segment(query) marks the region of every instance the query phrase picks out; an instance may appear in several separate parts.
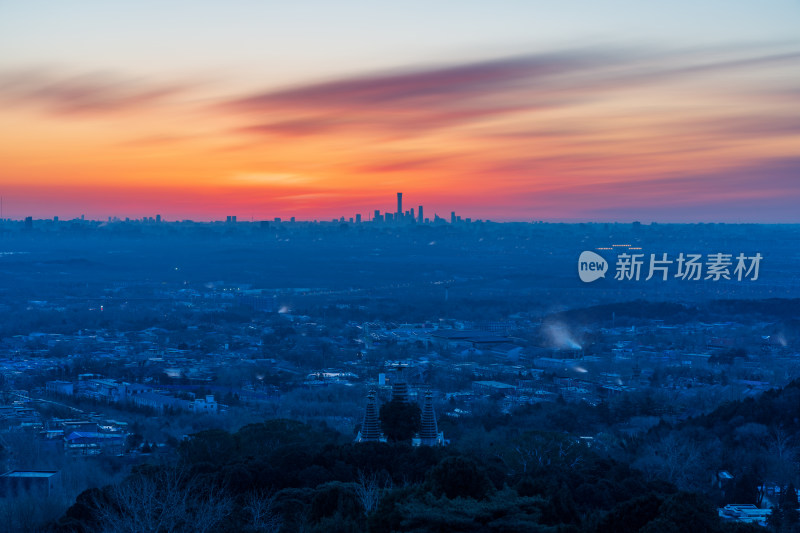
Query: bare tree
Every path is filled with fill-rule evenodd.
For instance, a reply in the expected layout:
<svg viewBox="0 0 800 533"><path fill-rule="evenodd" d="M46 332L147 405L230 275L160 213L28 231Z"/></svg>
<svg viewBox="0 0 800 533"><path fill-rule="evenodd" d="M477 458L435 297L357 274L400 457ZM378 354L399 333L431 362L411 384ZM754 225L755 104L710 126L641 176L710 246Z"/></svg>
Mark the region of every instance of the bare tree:
<svg viewBox="0 0 800 533"><path fill-rule="evenodd" d="M359 469L358 474L358 480L355 488L358 498L364 509L364 513L367 515L377 508L382 491L391 488L391 480L387 478L381 485L379 474L373 472L368 475Z"/></svg>
<svg viewBox="0 0 800 533"><path fill-rule="evenodd" d="M262 533L277 533L283 524L280 516L273 510L275 498L274 494L264 491L257 491L251 492L246 496L244 510L250 514L251 520L250 525L254 531Z"/></svg>
<svg viewBox="0 0 800 533"><path fill-rule="evenodd" d="M652 479L658 478L673 482L679 489L698 491L707 481L710 471L717 467L718 459L715 455L719 447L718 440L710 440L704 444L699 444L696 439L686 436L671 433L662 439L645 447L633 466L641 470Z"/></svg>
<svg viewBox="0 0 800 533"><path fill-rule="evenodd" d="M187 479L184 473L177 469L165 468L153 475L139 475L130 477L121 483L113 486L107 494L108 498L95 500L95 511L99 524L99 531L110 533L167 533L187 531L197 531L202 533L213 530L232 510L232 501L221 490L211 487L203 488Z"/></svg>
<svg viewBox="0 0 800 533"><path fill-rule="evenodd" d="M511 448L505 450L504 456L496 455L502 458L504 463L512 473L526 473L531 470L556 464L573 468L583 461L583 444L570 440L566 440L560 436L546 435L530 431L511 439Z"/></svg>
<svg viewBox="0 0 800 533"><path fill-rule="evenodd" d="M797 452L790 435L781 427L775 427L770 430L767 440L767 462L769 470L768 475L784 489L795 477L797 468L796 467Z"/></svg>
<svg viewBox="0 0 800 533"><path fill-rule="evenodd" d="M197 483L190 483L190 492L195 495L189 499L190 510L192 519L185 521L192 526L187 529L200 533L205 533L216 530L216 528L226 517L230 515L233 507L233 502L231 498L227 496L224 490L216 488L212 485L208 486L204 489L200 488Z"/></svg>
<svg viewBox="0 0 800 533"><path fill-rule="evenodd" d="M178 531L186 514L186 492L180 489L181 474L174 470L164 470L155 479L141 475L129 478L119 484L112 486L108 495L108 501L95 500L96 514L99 520L100 531L119 533L169 532Z"/></svg>

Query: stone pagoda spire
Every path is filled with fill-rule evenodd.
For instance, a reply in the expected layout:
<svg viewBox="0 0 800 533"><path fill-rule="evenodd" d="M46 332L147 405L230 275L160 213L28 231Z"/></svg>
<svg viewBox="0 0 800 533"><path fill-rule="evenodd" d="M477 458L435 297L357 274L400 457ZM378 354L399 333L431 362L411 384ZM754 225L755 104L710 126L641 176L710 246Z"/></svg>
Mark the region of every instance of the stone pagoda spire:
<svg viewBox="0 0 800 533"><path fill-rule="evenodd" d="M421 426L419 434L419 444L429 446L439 445L443 444L443 435L439 435L437 423L433 406L432 393L429 389L425 394L421 417Z"/></svg>
<svg viewBox="0 0 800 533"><path fill-rule="evenodd" d="M380 425L375 390L371 389L367 397L367 404L361 430L356 438L356 442L377 442L386 440L382 436L380 429Z"/></svg>

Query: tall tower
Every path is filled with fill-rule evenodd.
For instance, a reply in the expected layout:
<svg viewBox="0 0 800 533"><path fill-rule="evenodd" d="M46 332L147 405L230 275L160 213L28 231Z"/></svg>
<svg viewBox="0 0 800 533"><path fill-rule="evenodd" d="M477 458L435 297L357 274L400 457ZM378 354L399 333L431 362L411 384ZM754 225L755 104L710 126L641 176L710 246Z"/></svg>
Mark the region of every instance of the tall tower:
<svg viewBox="0 0 800 533"><path fill-rule="evenodd" d="M361 430L356 438L356 442L378 442L382 440L379 421L375 390L371 389L367 397L367 404Z"/></svg>
<svg viewBox="0 0 800 533"><path fill-rule="evenodd" d="M402 217L403 213L402 206L402 192L398 192L397 195L397 211L398 219Z"/></svg>
<svg viewBox="0 0 800 533"><path fill-rule="evenodd" d="M421 426L419 434L419 445L432 446L444 444L443 434L438 433L438 427L433 406L432 393L429 389L425 394L421 417Z"/></svg>
<svg viewBox="0 0 800 533"><path fill-rule="evenodd" d="M395 375L392 379L392 395L391 400L407 403L409 402L409 395L408 384L405 379L404 372L405 367L401 364L397 364L395 367Z"/></svg>
<svg viewBox="0 0 800 533"><path fill-rule="evenodd" d="M418 223L422 224L424 222L423 213L423 207L421 204L418 208Z"/></svg>

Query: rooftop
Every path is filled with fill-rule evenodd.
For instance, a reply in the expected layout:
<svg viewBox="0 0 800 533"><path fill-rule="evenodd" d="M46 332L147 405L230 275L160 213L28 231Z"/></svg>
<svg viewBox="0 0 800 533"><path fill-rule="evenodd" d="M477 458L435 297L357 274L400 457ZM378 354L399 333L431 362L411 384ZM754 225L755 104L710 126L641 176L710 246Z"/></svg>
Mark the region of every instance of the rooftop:
<svg viewBox="0 0 800 533"><path fill-rule="evenodd" d="M14 470L0 475L0 477L28 478L44 478L51 477L59 473L56 471L20 471Z"/></svg>

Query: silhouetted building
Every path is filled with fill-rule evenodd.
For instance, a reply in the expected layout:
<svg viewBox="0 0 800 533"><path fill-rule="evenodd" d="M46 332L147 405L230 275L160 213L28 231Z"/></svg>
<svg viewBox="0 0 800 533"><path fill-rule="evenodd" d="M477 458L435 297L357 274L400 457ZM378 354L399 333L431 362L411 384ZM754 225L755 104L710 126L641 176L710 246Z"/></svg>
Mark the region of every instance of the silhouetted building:
<svg viewBox="0 0 800 533"><path fill-rule="evenodd" d="M396 214L398 219L402 217L403 213L402 206L402 192L398 192L397 195L397 210Z"/></svg>
<svg viewBox="0 0 800 533"><path fill-rule="evenodd" d="M418 207L418 215L417 213L419 223L423 223L424 222L423 211L423 206L421 205L419 206Z"/></svg>
<svg viewBox="0 0 800 533"><path fill-rule="evenodd" d="M409 393L408 384L405 379L403 371L404 367L399 365L395 367L395 375L392 379L392 396L391 400L407 403L409 402Z"/></svg>
<svg viewBox="0 0 800 533"><path fill-rule="evenodd" d="M362 222L362 218L361 214L356 214L355 220L356 222L356 224L360 224Z"/></svg>
<svg viewBox="0 0 800 533"><path fill-rule="evenodd" d="M355 442L384 442L387 440L381 435L376 398L376 394L374 390L370 390L367 399L367 404L361 430L357 436Z"/></svg>
<svg viewBox="0 0 800 533"><path fill-rule="evenodd" d="M56 491L61 486L61 476L59 471L47 470L49 471L27 471L13 470L0 475L0 496L5 497L11 497L23 494L30 494L40 496L48 496Z"/></svg>
<svg viewBox="0 0 800 533"><path fill-rule="evenodd" d="M445 445L444 435L438 431L438 427L433 406L432 392L430 390L425 393L421 416L421 425L418 438L412 440L412 444L419 446L430 446Z"/></svg>
<svg viewBox="0 0 800 533"><path fill-rule="evenodd" d="M454 224L455 224L457 219L456 216L455 211L451 212L451 223Z"/></svg>

